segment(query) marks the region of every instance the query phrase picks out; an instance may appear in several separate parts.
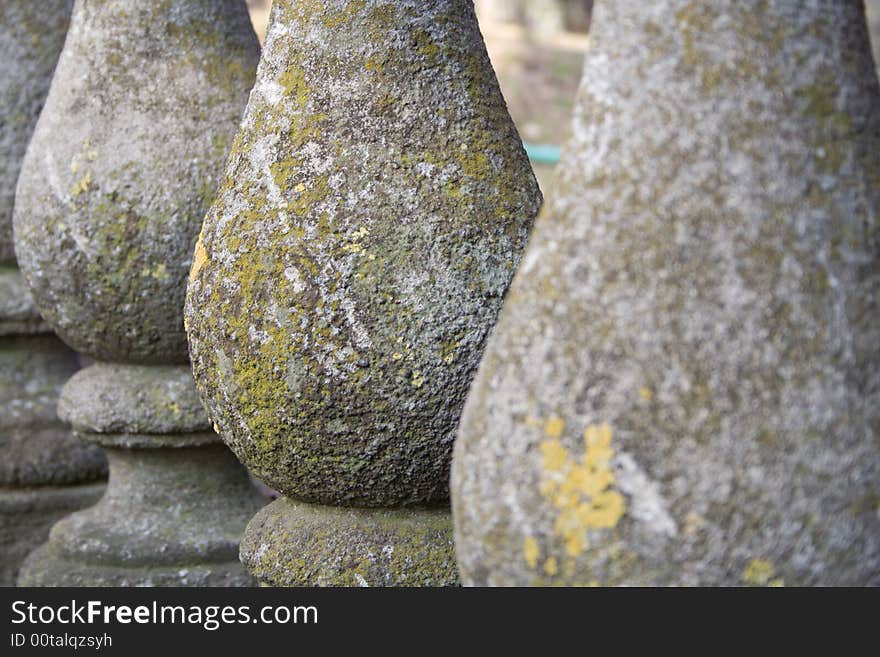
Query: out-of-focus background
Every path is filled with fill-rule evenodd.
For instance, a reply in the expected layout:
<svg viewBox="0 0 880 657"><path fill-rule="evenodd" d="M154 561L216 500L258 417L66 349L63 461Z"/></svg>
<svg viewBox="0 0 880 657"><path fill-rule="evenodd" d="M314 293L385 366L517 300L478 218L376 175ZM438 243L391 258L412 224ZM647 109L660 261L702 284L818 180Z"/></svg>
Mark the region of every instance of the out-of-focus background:
<svg viewBox="0 0 880 657"><path fill-rule="evenodd" d="M560 146L564 143L569 126L572 107L579 81L582 58L588 47L588 32L593 0L475 0L475 5L488 50L512 117L524 141L538 145ZM880 63L880 0L866 0L866 9L873 42L875 62ZM255 28L262 42L264 36L272 0L247 0ZM553 165L533 161L533 166L545 196L552 183Z"/></svg>

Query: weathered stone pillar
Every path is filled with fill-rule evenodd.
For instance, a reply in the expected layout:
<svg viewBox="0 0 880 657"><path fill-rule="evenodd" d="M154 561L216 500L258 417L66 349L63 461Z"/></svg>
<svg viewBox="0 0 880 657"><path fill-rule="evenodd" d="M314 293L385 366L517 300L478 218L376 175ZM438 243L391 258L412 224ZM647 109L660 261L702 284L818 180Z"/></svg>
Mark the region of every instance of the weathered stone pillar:
<svg viewBox="0 0 880 657"><path fill-rule="evenodd" d="M35 308L14 260L12 233L12 207L20 165L45 98L66 32L73 0L51 0L40 4L27 0L12 0L0 4L0 147L0 321L0 586L12 585L24 556L46 539L51 524L60 517L97 500L102 492L106 462L99 448L76 441L58 419L55 408L61 386L78 367L76 355L54 336Z"/></svg>
<svg viewBox="0 0 880 657"><path fill-rule="evenodd" d="M75 5L69 33L49 95L22 169L15 212L16 248L23 273L44 316L66 342L99 362L75 375L64 388L59 409L81 438L104 445L110 460L110 484L99 504L56 523L48 543L29 556L18 581L28 585L235 585L252 582L237 560L239 535L259 503L241 467L219 441L199 403L189 370L182 314L186 278L194 242L253 80L259 50L243 4L237 0L195 0L99 2L79 0Z"/></svg>
<svg viewBox="0 0 880 657"><path fill-rule="evenodd" d="M880 90L873 70L861 1L830 0L806 3L781 0L635 2L607 0L597 4L571 142L560 168L556 194L545 206L469 396L455 448L452 482L457 554L463 578L468 584L880 584L880 321L877 295L880 288Z"/></svg>
<svg viewBox="0 0 880 657"><path fill-rule="evenodd" d="M322 2L276 0L255 87L217 201L207 217L192 267L186 313L196 381L211 415L231 449L262 479L284 495L251 521L242 543L242 559L263 584L309 584L443 585L457 582L448 505L448 473L452 441L465 395L523 247L541 197L483 46L471 3L465 0Z"/></svg>

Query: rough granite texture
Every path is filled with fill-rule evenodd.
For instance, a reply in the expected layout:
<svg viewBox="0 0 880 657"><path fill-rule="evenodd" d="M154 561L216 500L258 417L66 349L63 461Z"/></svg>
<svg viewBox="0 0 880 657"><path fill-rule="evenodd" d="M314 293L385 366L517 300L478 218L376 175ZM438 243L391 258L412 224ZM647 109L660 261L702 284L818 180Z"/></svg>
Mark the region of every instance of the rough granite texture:
<svg viewBox="0 0 880 657"><path fill-rule="evenodd" d="M747 585L880 584L880 231L880 91L872 62L861 1L851 0L660 0L649 3L607 0L597 3L574 124L554 194L544 208L469 396L455 447L452 486L456 549L463 580L467 584Z"/></svg>
<svg viewBox="0 0 880 657"><path fill-rule="evenodd" d="M23 565L19 579L20 585L119 586L141 585L190 586L245 586L254 582L238 561L238 543L247 522L264 502L251 485L243 467L212 432L193 432L195 424L189 414L155 400L149 393L180 387L179 401L197 398L188 368L129 366L129 372L120 372L126 366L98 364L82 371L71 379L63 390L61 407L73 422L78 438L104 444L112 472L106 493L97 505L64 518L53 527L48 543L33 553ZM123 420L126 407L120 407L118 417L108 412L107 374L112 374L120 389L114 398L127 407L133 426ZM85 406L71 414L71 401L82 400ZM156 432L133 437L125 431L135 430ZM86 427L103 427L104 433L89 431ZM189 390L181 389L188 378Z"/></svg>
<svg viewBox="0 0 880 657"><path fill-rule="evenodd" d="M221 174L221 168L253 81L260 48L241 0L126 0L117 2L77 2L54 80L22 168L14 216L17 259L43 315L67 344L98 359L139 363L187 363L187 348L182 323L182 307L194 241Z"/></svg>
<svg viewBox="0 0 880 657"><path fill-rule="evenodd" d="M12 217L15 188L23 158L47 94L54 70L63 45L73 0L4 0L0 5L0 111L0 210L0 265L14 263L12 232ZM0 305L4 296L0 289Z"/></svg>
<svg viewBox="0 0 880 657"><path fill-rule="evenodd" d="M448 499L448 472L454 434L468 386L542 199L493 73L469 0L276 0L256 81L217 199L207 217L192 265L186 313L195 378L210 414L233 451L261 479L284 494L311 502L362 506L411 505Z"/></svg>
<svg viewBox="0 0 880 657"><path fill-rule="evenodd" d="M281 497L263 509L249 523L241 543L241 561L262 584L274 586L450 586L459 584L454 554L451 518L447 509L354 509L310 505Z"/></svg>

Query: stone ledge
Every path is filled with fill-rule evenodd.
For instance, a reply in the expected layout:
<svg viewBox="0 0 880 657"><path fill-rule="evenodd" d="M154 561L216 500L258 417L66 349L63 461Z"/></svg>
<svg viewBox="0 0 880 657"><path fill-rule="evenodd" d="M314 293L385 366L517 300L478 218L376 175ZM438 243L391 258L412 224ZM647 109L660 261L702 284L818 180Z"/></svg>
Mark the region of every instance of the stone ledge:
<svg viewBox="0 0 880 657"><path fill-rule="evenodd" d="M160 366L98 364L77 372L63 388L59 404L59 417L68 422L78 431L85 434L165 434L206 432L211 430L211 425L198 397L189 367L183 366Z"/></svg>

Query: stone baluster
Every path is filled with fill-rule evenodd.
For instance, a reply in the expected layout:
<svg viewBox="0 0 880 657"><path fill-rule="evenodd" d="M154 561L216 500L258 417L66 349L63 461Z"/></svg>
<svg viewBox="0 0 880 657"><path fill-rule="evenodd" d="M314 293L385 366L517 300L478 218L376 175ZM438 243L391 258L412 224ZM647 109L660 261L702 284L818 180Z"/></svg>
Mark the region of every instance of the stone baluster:
<svg viewBox="0 0 880 657"><path fill-rule="evenodd" d="M196 384L226 443L255 474L284 495L253 518L242 541L242 559L262 583L276 585L445 585L457 582L448 505L448 473L452 443L464 398L537 211L541 197L488 59L470 1L460 0L275 1L254 90L227 166L226 177L198 241L190 277L186 315Z"/></svg>
<svg viewBox="0 0 880 657"><path fill-rule="evenodd" d="M13 0L0 4L0 68L3 72L0 87L0 310L0 586L14 585L18 569L26 554L45 541L52 524L62 516L97 501L103 491L106 462L100 448L77 442L57 418L56 407L61 386L78 368L77 355L56 338L38 314L15 263L12 236L12 210L19 169L45 97L66 32L73 0L52 0L41 3L24 0Z"/></svg>
<svg viewBox="0 0 880 657"><path fill-rule="evenodd" d="M98 363L77 373L64 387L58 409L82 439L104 445L110 461L110 484L99 504L57 522L47 543L29 556L18 579L24 585L242 585L252 581L237 559L239 536L259 504L243 469L217 438L199 402L189 367L182 315L186 279L195 238L221 173L222 163L244 108L258 59L258 44L240 0L97 1L77 0L68 38L21 173L14 218L16 249L23 274L43 315L69 345L95 358Z"/></svg>
<svg viewBox="0 0 880 657"><path fill-rule="evenodd" d="M741 2L666 0L650 3L609 0L597 3L571 140L560 167L555 195L545 205L466 404L453 456L452 487L457 556L467 584L795 584L880 584L880 446L880 324L877 305L880 286L880 98L860 1L745 0Z"/></svg>

